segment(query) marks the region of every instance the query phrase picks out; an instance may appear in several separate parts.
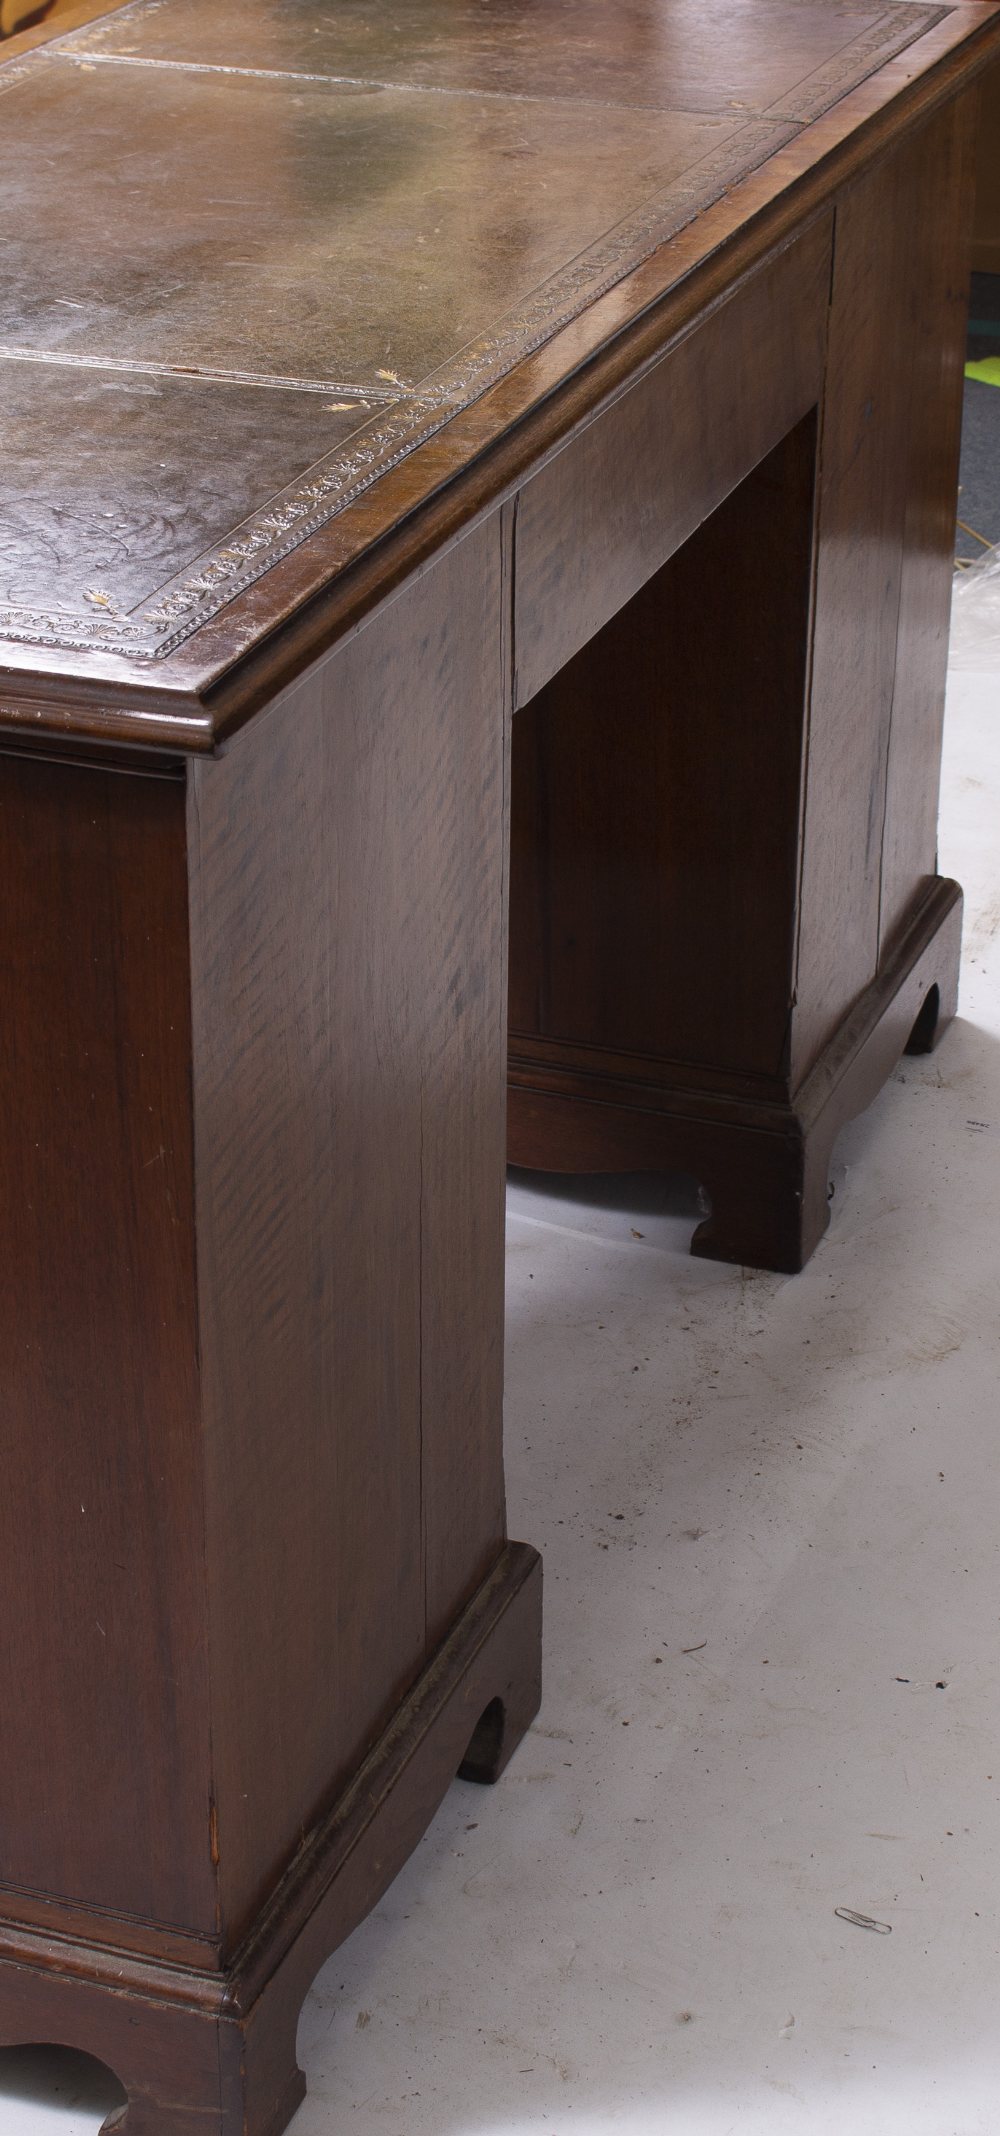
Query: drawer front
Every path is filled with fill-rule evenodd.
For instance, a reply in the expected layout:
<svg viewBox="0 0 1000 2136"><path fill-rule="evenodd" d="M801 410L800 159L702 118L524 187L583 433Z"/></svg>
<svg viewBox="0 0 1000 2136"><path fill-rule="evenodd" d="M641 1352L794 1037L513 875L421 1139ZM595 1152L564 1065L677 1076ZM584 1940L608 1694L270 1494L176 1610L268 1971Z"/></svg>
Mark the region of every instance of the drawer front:
<svg viewBox="0 0 1000 2136"><path fill-rule="evenodd" d="M821 396L829 297L832 217L824 216L675 343L634 383L598 411L524 487L518 501L515 586L515 705L525 704L644 584Z"/></svg>

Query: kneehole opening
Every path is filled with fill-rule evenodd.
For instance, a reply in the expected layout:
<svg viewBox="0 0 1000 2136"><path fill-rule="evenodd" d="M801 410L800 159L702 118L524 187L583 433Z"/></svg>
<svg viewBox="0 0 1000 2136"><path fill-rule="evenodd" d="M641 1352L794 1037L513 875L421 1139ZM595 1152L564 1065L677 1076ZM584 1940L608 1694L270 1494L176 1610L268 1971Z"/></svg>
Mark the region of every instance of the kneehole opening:
<svg viewBox="0 0 1000 2136"><path fill-rule="evenodd" d="M473 1776L480 1772L489 1772L496 1764L501 1752L505 1723L505 1708L501 1697L495 1697L485 1708L474 1730L460 1768L461 1773Z"/></svg>
<svg viewBox="0 0 1000 2136"><path fill-rule="evenodd" d="M0 2049L0 2123L3 2119L3 2101L19 2101L63 2112L75 2111L105 2116L127 2105L128 2094L108 2066L92 2055L59 2044L38 2042Z"/></svg>
<svg viewBox="0 0 1000 2136"><path fill-rule="evenodd" d="M912 1054L926 1053L932 1049L940 1013L940 987L935 983L929 990L922 1004L913 1026L906 1050Z"/></svg>

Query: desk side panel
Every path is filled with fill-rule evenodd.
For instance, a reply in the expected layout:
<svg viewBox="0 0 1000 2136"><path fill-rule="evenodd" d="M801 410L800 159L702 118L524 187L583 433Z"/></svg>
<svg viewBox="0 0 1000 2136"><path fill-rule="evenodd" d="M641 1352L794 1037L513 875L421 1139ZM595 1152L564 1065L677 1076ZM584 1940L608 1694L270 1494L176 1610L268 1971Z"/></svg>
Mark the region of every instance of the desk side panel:
<svg viewBox="0 0 1000 2136"><path fill-rule="evenodd" d="M500 518L474 532L192 780L192 940L199 1258L206 1435L213 1721L220 1863L227 1948L239 1939L307 1828L337 1795L500 1550L504 1532L501 1451L506 752L502 653Z"/></svg>
<svg viewBox="0 0 1000 2136"><path fill-rule="evenodd" d="M878 967L880 946L933 869L945 648L961 396L960 344L962 307L955 285L970 209L962 137L970 123L963 103L953 101L849 189L837 209L829 354L822 428L814 646L805 809L793 1077L799 1083Z"/></svg>
<svg viewBox="0 0 1000 2136"><path fill-rule="evenodd" d="M909 430L911 461L904 529L904 552L887 780L880 905L880 962L916 898L936 870L939 784L952 585L969 291L970 230L974 192L976 96L969 91L936 121L937 144L915 208L930 262L911 290L908 339L911 358Z"/></svg>
<svg viewBox="0 0 1000 2136"><path fill-rule="evenodd" d="M89 1931L97 1940L119 1940L111 1915L129 1916L120 1938L134 1943L137 1920L211 1936L215 1929L202 1552L200 1434L196 1353L184 783L0 756L0 1157L2 1425L0 1452L0 1912L16 1919L57 1918L41 1901L94 1909Z"/></svg>

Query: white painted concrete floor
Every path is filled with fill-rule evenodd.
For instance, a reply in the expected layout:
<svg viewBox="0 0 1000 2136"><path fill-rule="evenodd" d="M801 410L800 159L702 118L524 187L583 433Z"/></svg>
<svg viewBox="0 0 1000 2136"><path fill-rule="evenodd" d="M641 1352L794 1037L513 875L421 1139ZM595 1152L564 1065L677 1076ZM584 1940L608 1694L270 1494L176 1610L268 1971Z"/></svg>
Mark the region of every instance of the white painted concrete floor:
<svg viewBox="0 0 1000 2136"><path fill-rule="evenodd" d="M1000 1211L1000 668L953 677L949 708L941 865L966 883L968 905L962 1014L934 1057L910 1060L838 1147L832 1229L806 1273L792 1280L694 1262L685 1254L695 1206L684 1183L626 1182L599 1195L520 1180L509 1193L508 1458L512 1532L542 1547L547 1577L546 1690L541 1718L496 1790L456 1784L422 1845L381 1906L323 1972L304 2012L299 2045L310 2088L294 2136L522 2136L612 2129L636 2136L995 2136L1000 2127L1000 1391L997 1378ZM63 2057L0 2057L2 2136L91 2136L108 2094ZM844 1921L841 1907L883 1923L883 1933Z"/></svg>

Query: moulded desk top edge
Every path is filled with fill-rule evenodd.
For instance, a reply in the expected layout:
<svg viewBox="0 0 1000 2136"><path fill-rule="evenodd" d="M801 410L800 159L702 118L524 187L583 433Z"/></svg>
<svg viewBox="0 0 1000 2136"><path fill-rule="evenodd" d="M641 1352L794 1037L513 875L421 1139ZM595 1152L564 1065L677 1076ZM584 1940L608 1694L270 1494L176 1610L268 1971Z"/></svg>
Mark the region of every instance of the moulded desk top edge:
<svg viewBox="0 0 1000 2136"><path fill-rule="evenodd" d="M210 754L335 644L358 628L449 544L515 492L525 478L738 286L739 281L795 236L851 178L1000 55L1000 7L989 0L961 0L943 19L795 135L532 352L349 505L210 618L178 650L144 667L117 653L68 653L16 641L0 646L0 746Z"/></svg>

